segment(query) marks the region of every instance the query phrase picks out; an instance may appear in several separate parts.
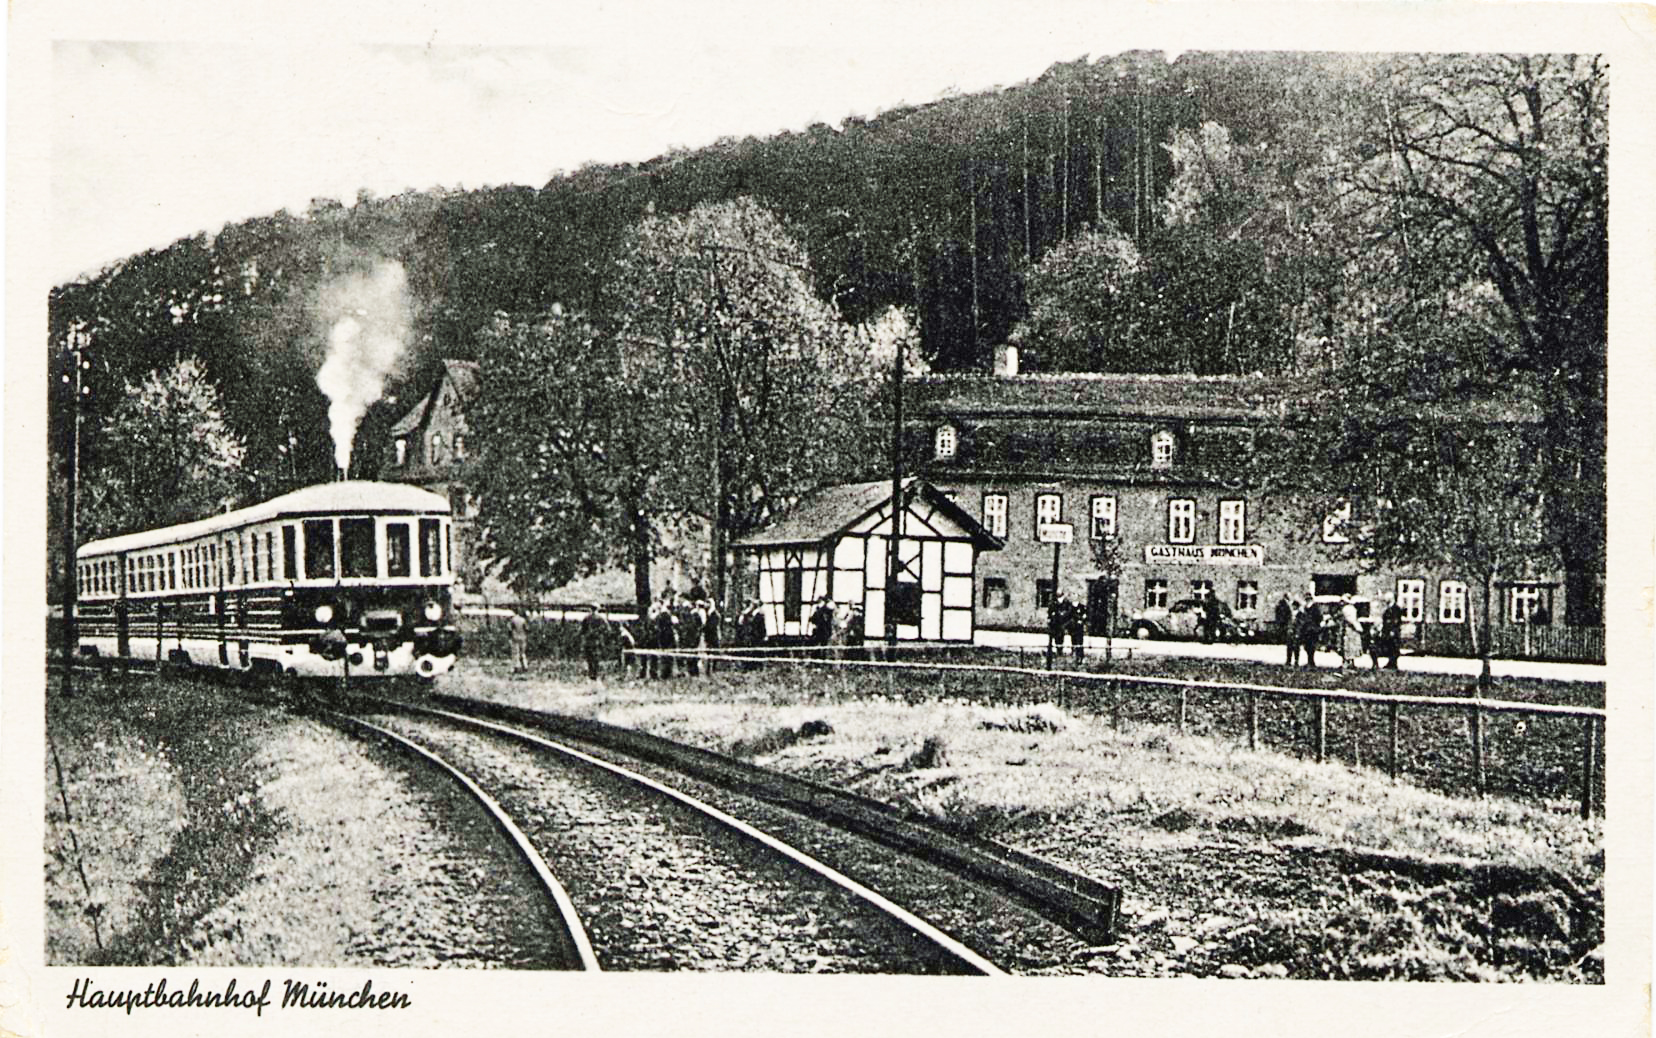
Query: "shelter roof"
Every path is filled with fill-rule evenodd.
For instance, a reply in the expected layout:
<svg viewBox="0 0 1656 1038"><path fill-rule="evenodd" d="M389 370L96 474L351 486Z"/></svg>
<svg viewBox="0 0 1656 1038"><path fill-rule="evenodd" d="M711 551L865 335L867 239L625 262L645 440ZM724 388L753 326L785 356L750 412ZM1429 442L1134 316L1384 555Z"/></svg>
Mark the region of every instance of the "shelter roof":
<svg viewBox="0 0 1656 1038"><path fill-rule="evenodd" d="M771 525L736 542L732 547L751 548L824 543L835 539L889 503L891 496L891 480L880 480L825 487L806 495L793 508ZM904 495L920 495L964 530L981 550L999 550L1004 544L935 486L913 475L902 480Z"/></svg>

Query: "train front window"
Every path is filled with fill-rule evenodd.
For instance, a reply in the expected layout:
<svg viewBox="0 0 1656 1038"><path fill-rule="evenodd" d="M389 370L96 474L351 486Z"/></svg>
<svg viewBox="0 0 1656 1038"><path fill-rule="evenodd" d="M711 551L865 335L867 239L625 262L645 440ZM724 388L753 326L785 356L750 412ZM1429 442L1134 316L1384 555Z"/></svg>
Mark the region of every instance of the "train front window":
<svg viewBox="0 0 1656 1038"><path fill-rule="evenodd" d="M306 576L313 579L333 577L335 573L334 558L334 533L332 520L305 520L303 524L304 536L305 570Z"/></svg>
<svg viewBox="0 0 1656 1038"><path fill-rule="evenodd" d="M375 550L374 523L372 518L348 518L340 520L340 548L342 577L377 577Z"/></svg>
<svg viewBox="0 0 1656 1038"><path fill-rule="evenodd" d="M296 535L295 528L291 525L283 525L282 530L282 552L283 576L287 579L294 579L298 576Z"/></svg>
<svg viewBox="0 0 1656 1038"><path fill-rule="evenodd" d="M410 573L410 529L407 523L395 522L386 524L387 577L408 577Z"/></svg>
<svg viewBox="0 0 1656 1038"><path fill-rule="evenodd" d="M419 524L420 546L420 576L427 577L438 575L441 558L441 532L439 519L420 519Z"/></svg>

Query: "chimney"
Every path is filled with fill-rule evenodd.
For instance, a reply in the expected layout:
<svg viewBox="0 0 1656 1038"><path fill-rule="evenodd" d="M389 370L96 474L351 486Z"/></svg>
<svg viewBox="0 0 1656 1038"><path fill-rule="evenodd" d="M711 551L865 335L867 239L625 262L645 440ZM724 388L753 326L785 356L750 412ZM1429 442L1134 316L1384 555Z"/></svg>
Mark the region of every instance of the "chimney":
<svg viewBox="0 0 1656 1038"><path fill-rule="evenodd" d="M1009 377L1018 375L1019 370L1018 347L1009 344L997 354L994 375Z"/></svg>

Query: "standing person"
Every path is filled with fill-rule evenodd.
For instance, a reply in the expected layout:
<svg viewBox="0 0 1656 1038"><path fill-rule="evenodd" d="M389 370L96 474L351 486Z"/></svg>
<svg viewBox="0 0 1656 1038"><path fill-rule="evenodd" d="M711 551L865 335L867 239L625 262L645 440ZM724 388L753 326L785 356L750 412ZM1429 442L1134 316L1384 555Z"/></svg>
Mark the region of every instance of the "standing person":
<svg viewBox="0 0 1656 1038"><path fill-rule="evenodd" d="M645 604L635 621L637 648L648 650L656 648L655 619L655 601L650 601ZM638 675L640 679L654 677L657 669L656 658L653 654L646 652L638 657Z"/></svg>
<svg viewBox="0 0 1656 1038"><path fill-rule="evenodd" d="M602 613L600 603L591 603L588 614L581 620L579 632L582 656L586 664L589 681L598 679L600 657L609 651L613 638L613 633L610 622Z"/></svg>
<svg viewBox="0 0 1656 1038"><path fill-rule="evenodd" d="M1322 616L1320 606L1313 600L1308 601L1299 615L1297 633L1305 654L1305 666L1314 669L1316 665L1315 658L1322 631Z"/></svg>
<svg viewBox="0 0 1656 1038"><path fill-rule="evenodd" d="M737 635L740 645L744 648L758 648L764 645L766 638L766 627L764 615L760 603L756 601L750 603L743 611L737 625ZM757 661L750 659L743 663L743 670L754 670L760 665Z"/></svg>
<svg viewBox="0 0 1656 1038"><path fill-rule="evenodd" d="M1291 605L1287 595L1283 594L1274 608L1273 619L1275 632L1287 647L1287 665L1293 665L1296 654L1295 635L1293 624L1295 604Z"/></svg>
<svg viewBox="0 0 1656 1038"><path fill-rule="evenodd" d="M631 675L631 666L637 644L631 625L617 621L615 625L616 636L615 645L615 657L619 673L625 678Z"/></svg>
<svg viewBox="0 0 1656 1038"><path fill-rule="evenodd" d="M1364 631L1358 620L1357 610L1352 596L1348 593L1342 595L1339 613L1339 647L1341 658L1341 668L1345 669L1353 665L1357 656L1364 650Z"/></svg>
<svg viewBox="0 0 1656 1038"><path fill-rule="evenodd" d="M1063 651L1063 643L1068 629L1067 618L1066 598L1062 591L1056 591L1048 607L1047 623L1051 648L1051 652L1061 655Z"/></svg>
<svg viewBox="0 0 1656 1038"><path fill-rule="evenodd" d="M658 603L653 615L653 620L656 648L665 651L677 649L677 621L673 609L672 590L669 588ZM669 655L657 656L657 667L653 675L662 678L671 678L673 674L673 657Z"/></svg>
<svg viewBox="0 0 1656 1038"><path fill-rule="evenodd" d="M716 601L709 599L706 604L703 622L703 640L710 654L717 653L721 644L721 634L722 614ZM715 664L710 657L705 664L706 673L711 674Z"/></svg>
<svg viewBox="0 0 1656 1038"><path fill-rule="evenodd" d="M691 676L699 676L700 672L698 653L703 633L704 613L700 600L692 600L683 604L678 612L678 629L677 633L679 646L692 652L683 661L684 670Z"/></svg>
<svg viewBox="0 0 1656 1038"><path fill-rule="evenodd" d="M509 621L509 633L512 656L512 673L517 674L527 673L527 621L519 610L513 609Z"/></svg>
<svg viewBox="0 0 1656 1038"><path fill-rule="evenodd" d="M1078 660L1084 658L1084 643L1086 615L1082 605L1066 597L1067 616L1066 625L1070 639L1074 658Z"/></svg>
<svg viewBox="0 0 1656 1038"><path fill-rule="evenodd" d="M1386 606L1382 613L1380 626L1379 643L1375 653L1386 655L1389 659L1385 669L1398 669L1399 656L1401 652L1403 613L1401 606L1397 604L1392 594L1387 594L1385 598ZM1378 657L1375 663L1378 667Z"/></svg>
<svg viewBox="0 0 1656 1038"><path fill-rule="evenodd" d="M1287 619L1278 622L1287 648L1285 666L1292 667L1298 665L1301 646L1299 627L1302 605L1297 595L1289 605ZM1286 595L1282 601L1287 602Z"/></svg>
<svg viewBox="0 0 1656 1038"><path fill-rule="evenodd" d="M855 659L861 659L863 655L862 647L865 636L865 614L861 603L852 603L846 624L845 639L848 649L848 657Z"/></svg>
<svg viewBox="0 0 1656 1038"><path fill-rule="evenodd" d="M1206 589L1201 600L1202 623L1201 628L1201 639L1204 644L1213 644L1220 624L1220 612L1218 600L1212 589Z"/></svg>
<svg viewBox="0 0 1656 1038"><path fill-rule="evenodd" d="M827 598L822 597L810 616L811 644L825 646L831 642L834 626L834 611Z"/></svg>

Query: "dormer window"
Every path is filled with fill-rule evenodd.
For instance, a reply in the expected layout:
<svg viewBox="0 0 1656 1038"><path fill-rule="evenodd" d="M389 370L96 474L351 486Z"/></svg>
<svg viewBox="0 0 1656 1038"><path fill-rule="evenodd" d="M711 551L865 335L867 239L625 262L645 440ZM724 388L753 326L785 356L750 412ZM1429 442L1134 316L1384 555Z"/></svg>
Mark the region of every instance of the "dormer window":
<svg viewBox="0 0 1656 1038"><path fill-rule="evenodd" d="M445 460L443 454L443 437L440 431L432 434L430 441L429 463L433 465L440 464Z"/></svg>
<svg viewBox="0 0 1656 1038"><path fill-rule="evenodd" d="M1170 430L1162 429L1152 435L1150 443L1151 465L1152 469L1169 469L1173 467L1176 454L1176 438Z"/></svg>
<svg viewBox="0 0 1656 1038"><path fill-rule="evenodd" d="M407 457L408 442L406 437L398 437L395 442L395 465L400 466L406 465Z"/></svg>
<svg viewBox="0 0 1656 1038"><path fill-rule="evenodd" d="M466 453L465 435L458 432L454 434L453 443L453 454L456 460L465 459Z"/></svg>
<svg viewBox="0 0 1656 1038"><path fill-rule="evenodd" d="M934 455L937 460L945 460L955 457L958 442L956 429L951 425L942 425L936 430L934 442Z"/></svg>

